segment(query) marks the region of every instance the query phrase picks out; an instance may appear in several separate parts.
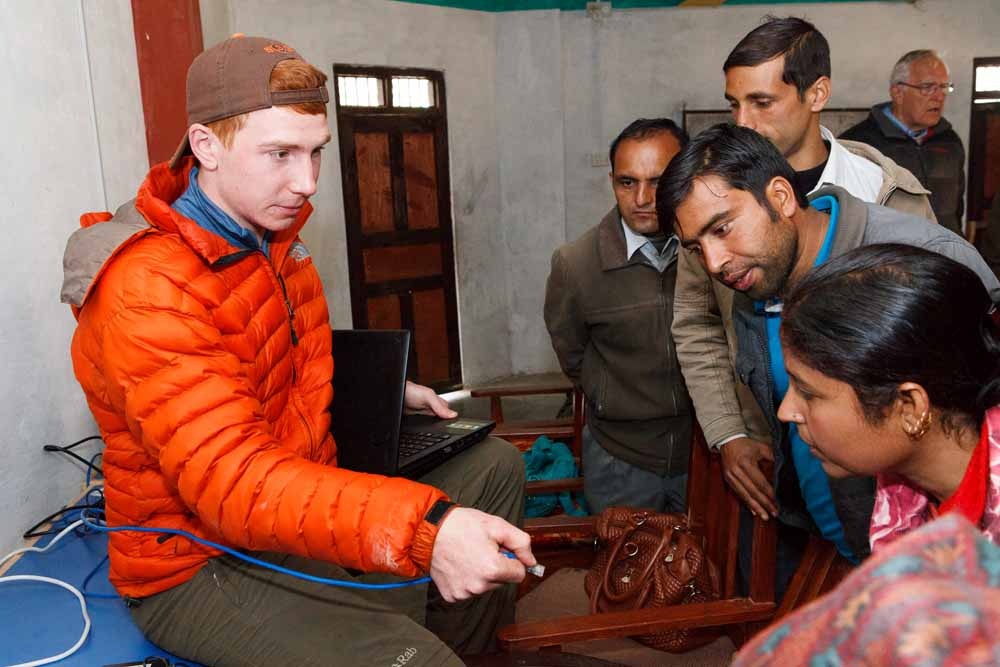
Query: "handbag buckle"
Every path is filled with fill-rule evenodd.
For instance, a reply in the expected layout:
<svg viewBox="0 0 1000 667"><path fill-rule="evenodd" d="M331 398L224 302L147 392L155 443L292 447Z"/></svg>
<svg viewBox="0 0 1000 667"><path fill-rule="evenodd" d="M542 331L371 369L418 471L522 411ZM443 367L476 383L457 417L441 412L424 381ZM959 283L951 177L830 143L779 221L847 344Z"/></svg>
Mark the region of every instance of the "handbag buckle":
<svg viewBox="0 0 1000 667"><path fill-rule="evenodd" d="M626 556L631 557L635 556L638 553L639 549L637 544L633 542L629 542L624 545Z"/></svg>

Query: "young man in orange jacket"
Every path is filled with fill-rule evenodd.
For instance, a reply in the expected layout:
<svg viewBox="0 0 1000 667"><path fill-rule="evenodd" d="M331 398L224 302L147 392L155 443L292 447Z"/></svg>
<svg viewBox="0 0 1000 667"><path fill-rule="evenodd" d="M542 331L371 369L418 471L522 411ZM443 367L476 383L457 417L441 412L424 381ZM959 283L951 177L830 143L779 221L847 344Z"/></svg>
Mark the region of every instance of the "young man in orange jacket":
<svg viewBox="0 0 1000 667"><path fill-rule="evenodd" d="M487 651L499 623L512 619L513 586L535 562L527 535L514 526L522 517L524 470L520 456L509 444L491 438L416 481L340 470L329 428L333 360L327 307L319 277L298 233L309 216L324 146L328 143L326 76L276 39L235 36L199 54L187 74L189 128L173 160L153 167L135 198L114 214L87 214L66 249L64 296L79 320L72 346L74 368L103 437L107 524L180 529L271 562L319 576L372 583L429 573L435 585L388 590L360 590L309 583L245 562L179 536L120 531L110 535L110 579L129 604L134 619L152 642L182 657L213 665L315 665L356 664L461 665L455 653ZM448 417L455 415L429 388L407 384L406 407Z"/></svg>

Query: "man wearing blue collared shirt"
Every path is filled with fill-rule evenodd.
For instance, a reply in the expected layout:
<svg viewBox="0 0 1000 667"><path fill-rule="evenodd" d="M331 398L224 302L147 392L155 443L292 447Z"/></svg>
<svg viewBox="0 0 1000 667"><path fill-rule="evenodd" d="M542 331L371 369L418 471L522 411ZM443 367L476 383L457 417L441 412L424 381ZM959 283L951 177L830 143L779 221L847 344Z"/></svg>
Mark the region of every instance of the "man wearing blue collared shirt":
<svg viewBox="0 0 1000 667"><path fill-rule="evenodd" d="M677 238L661 232L655 210L655 192L659 176L688 139L682 130L668 119L639 120L629 125L610 145L611 181L617 204L603 219L580 238L554 251L546 292L545 319L561 368L587 396L587 422L583 434L582 459L586 499L594 513L616 504L650 507L660 511L683 511L691 432L690 403L670 336L677 262Z"/></svg>
<svg viewBox="0 0 1000 667"><path fill-rule="evenodd" d="M868 118L842 133L841 138L868 143L911 172L931 191L930 200L939 223L961 235L964 201L965 177L965 153L961 140L942 114L948 94L954 90L947 67L935 51L923 49L906 53L894 66L890 79L890 101L873 106Z"/></svg>

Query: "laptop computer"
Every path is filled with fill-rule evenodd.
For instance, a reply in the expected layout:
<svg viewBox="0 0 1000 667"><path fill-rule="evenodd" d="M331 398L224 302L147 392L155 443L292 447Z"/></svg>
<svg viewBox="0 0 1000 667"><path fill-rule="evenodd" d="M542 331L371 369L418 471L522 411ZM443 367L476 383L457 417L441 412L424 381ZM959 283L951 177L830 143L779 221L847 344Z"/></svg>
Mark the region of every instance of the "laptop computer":
<svg viewBox="0 0 1000 667"><path fill-rule="evenodd" d="M331 432L337 444L338 466L352 470L415 479L484 439L495 426L495 422L460 418L449 420L423 415L403 415L407 363L410 346L410 332L405 330L333 330L334 396L331 408Z"/></svg>

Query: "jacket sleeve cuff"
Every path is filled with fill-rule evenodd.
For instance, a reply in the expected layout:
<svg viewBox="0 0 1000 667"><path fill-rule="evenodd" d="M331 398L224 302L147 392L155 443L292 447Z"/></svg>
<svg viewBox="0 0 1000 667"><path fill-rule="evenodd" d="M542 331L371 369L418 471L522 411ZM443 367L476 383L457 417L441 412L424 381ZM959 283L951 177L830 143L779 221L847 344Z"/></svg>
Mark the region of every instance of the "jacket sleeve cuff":
<svg viewBox="0 0 1000 667"><path fill-rule="evenodd" d="M750 437L745 433L740 433L725 438L720 441L709 443L709 449L717 451L725 444L736 439Z"/></svg>
<svg viewBox="0 0 1000 667"><path fill-rule="evenodd" d="M427 514L421 519L415 531L411 549L411 561L423 572L429 572L433 548L440 526L443 521L457 505L452 504L442 513L436 517L436 523L431 523L427 518ZM446 496L441 496L428 510L429 514L439 502L450 502Z"/></svg>
<svg viewBox="0 0 1000 667"><path fill-rule="evenodd" d="M701 424L705 438L711 449L715 449L722 443L727 440L740 436L747 436L749 432L745 423L741 415L737 414L735 415L726 415L718 418L708 423Z"/></svg>

